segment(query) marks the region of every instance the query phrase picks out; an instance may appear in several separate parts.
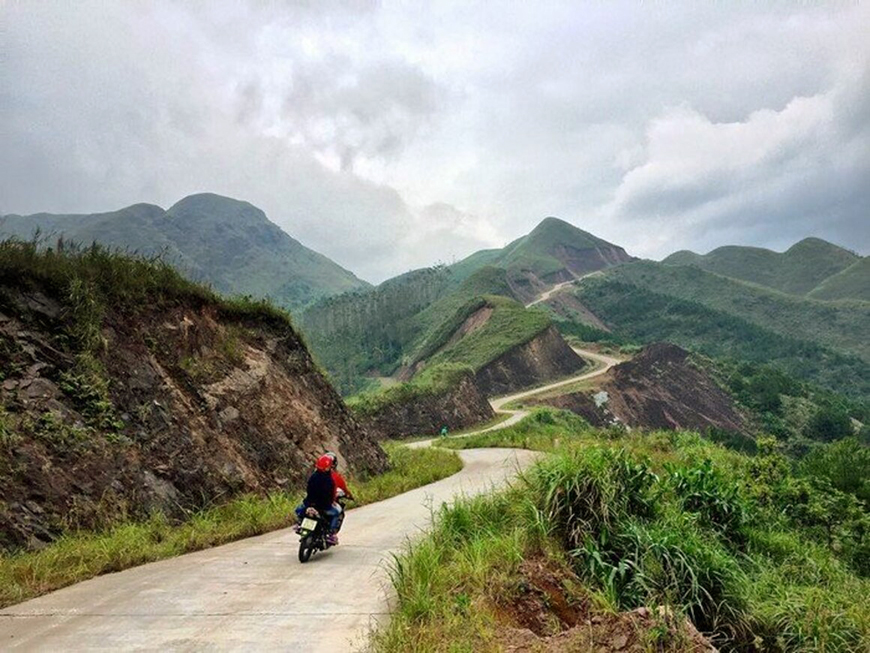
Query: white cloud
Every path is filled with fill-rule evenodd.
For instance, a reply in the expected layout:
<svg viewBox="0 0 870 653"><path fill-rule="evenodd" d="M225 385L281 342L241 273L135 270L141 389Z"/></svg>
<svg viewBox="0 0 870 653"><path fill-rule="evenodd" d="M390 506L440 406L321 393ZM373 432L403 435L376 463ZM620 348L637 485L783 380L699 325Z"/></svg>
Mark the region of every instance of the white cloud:
<svg viewBox="0 0 870 653"><path fill-rule="evenodd" d="M641 254L659 256L681 247L702 249L734 241L781 247L812 233L867 251L870 247L867 223L869 86L867 82L870 11L865 5L732 5L601 3L488 4L380 5L365 3L195 3L161 0L151 3L0 3L2 54L0 69L0 212L109 210L141 200L167 205L190 193L207 190L252 201L295 237L371 281L508 241L529 230L545 215L557 215Z"/></svg>

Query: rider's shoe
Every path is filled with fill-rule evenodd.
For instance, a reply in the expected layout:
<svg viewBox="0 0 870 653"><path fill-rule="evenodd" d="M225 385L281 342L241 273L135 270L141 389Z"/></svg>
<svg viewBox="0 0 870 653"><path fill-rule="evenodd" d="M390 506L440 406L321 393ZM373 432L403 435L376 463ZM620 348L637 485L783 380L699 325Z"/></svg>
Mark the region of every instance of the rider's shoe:
<svg viewBox="0 0 870 653"><path fill-rule="evenodd" d="M339 544L337 534L328 534L326 538L327 543L331 546L334 546Z"/></svg>

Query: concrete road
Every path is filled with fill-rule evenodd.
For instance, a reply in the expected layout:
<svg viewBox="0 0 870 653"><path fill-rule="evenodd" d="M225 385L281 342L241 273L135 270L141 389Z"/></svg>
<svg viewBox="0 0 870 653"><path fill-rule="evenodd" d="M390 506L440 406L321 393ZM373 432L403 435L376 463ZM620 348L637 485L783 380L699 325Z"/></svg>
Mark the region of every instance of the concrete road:
<svg viewBox="0 0 870 653"><path fill-rule="evenodd" d="M297 561L298 537L288 529L96 578L0 611L0 650L78 651L85 650L205 651L260 650L341 652L363 648L370 628L389 611L386 567L391 553L400 551L407 540L422 532L430 523L430 510L462 494L471 495L499 486L536 457L532 452L502 449L460 451L465 467L457 475L396 497L350 511L341 535L342 545L314 556L304 566Z"/></svg>
<svg viewBox="0 0 870 653"><path fill-rule="evenodd" d="M305 566L297 562L298 536L288 529L96 578L0 611L0 650L45 651L252 651L320 651L332 653L363 649L372 628L389 613L387 564L403 545L429 527L432 509L461 495L473 495L498 487L535 459L534 452L509 449L478 449L459 452L465 468L454 476L381 502L350 511L341 535L342 545L314 556ZM511 413L511 418L485 430L502 429L522 419L527 411L507 411L501 407L522 398L604 373L619 360L578 348L577 353L600 363L597 370L545 386L492 400L495 411ZM428 446L428 440L410 446Z"/></svg>

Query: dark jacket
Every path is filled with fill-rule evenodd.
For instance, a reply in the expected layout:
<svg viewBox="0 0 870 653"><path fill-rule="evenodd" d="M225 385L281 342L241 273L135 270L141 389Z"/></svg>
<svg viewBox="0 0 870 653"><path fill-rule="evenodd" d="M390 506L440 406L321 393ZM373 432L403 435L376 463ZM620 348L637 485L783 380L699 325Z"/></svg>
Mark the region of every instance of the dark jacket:
<svg viewBox="0 0 870 653"><path fill-rule="evenodd" d="M333 503L335 492L335 484L330 471L316 471L308 478L307 489L307 494L303 502L306 507L312 506L320 511L324 511L330 509Z"/></svg>

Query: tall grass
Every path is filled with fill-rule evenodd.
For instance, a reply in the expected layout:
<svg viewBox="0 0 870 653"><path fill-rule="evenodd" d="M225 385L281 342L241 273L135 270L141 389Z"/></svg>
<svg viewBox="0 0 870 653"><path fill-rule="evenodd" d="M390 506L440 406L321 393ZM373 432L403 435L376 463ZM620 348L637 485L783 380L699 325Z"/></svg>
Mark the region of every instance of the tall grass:
<svg viewBox="0 0 870 653"><path fill-rule="evenodd" d="M155 304L172 305L180 301L194 305L211 304L227 315L240 318L253 318L277 327L290 327L290 315L265 301L244 297L224 298L205 285L188 280L160 257L144 257L95 244L85 247L59 241L56 247L47 247L38 238L32 241L11 239L0 241L0 284L9 283L16 287L50 291L52 296L65 298L68 305L66 315L72 322L74 336L80 349L90 349L97 343L99 319L107 309L131 311L153 308Z"/></svg>
<svg viewBox="0 0 870 653"><path fill-rule="evenodd" d="M214 546L286 527L292 522L292 512L304 493L297 491L290 493L276 493L266 496L246 495L220 506L191 515L183 524L173 523L158 513L146 521L120 524L102 532L71 532L39 551L0 556L0 607L8 606L92 577ZM459 471L463 465L455 453L436 449L410 449L393 445L387 447L392 467L385 474L349 482L359 505L376 502L443 478Z"/></svg>
<svg viewBox="0 0 870 653"><path fill-rule="evenodd" d="M860 576L846 551L824 541L785 513L765 487L776 473L790 478L788 469L726 449L690 433L623 434L600 432L597 442L591 429L570 433L565 424L546 424L547 419L487 435L513 446L521 437L554 452L525 473L517 487L495 496L467 501L442 509L433 534L396 561L393 576L400 600L394 621L376 637L377 650L484 650L496 647L492 634L507 623L498 606L518 579L515 571L522 557L548 552L572 568L601 602L615 611L657 605L687 616L723 650L866 651L870 646L870 581ZM474 605L474 614L461 611L462 606Z"/></svg>

